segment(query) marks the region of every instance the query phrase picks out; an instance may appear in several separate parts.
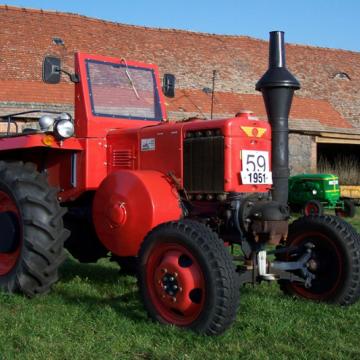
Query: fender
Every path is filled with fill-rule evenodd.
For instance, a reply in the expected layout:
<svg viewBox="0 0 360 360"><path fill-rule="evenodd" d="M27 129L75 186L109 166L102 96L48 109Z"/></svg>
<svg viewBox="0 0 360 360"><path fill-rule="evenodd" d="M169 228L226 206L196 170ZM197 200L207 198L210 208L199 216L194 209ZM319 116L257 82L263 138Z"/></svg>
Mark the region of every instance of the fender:
<svg viewBox="0 0 360 360"><path fill-rule="evenodd" d="M182 212L179 195L175 187L164 174L156 171L142 171L120 170L111 173L103 180L94 197L93 210L93 219L98 237L105 247L114 254L120 256L136 256L144 238L153 228L162 223L175 220L179 220L182 216Z"/></svg>

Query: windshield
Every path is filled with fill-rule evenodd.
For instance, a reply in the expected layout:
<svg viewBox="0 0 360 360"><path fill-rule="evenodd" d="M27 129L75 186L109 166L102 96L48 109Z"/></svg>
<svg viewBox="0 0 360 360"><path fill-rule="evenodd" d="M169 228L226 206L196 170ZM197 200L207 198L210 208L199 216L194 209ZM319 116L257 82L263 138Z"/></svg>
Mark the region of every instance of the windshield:
<svg viewBox="0 0 360 360"><path fill-rule="evenodd" d="M153 69L139 67L127 66L126 63L119 64L90 60L86 60L88 82L92 109L92 113L96 116L114 117L122 118L148 120L161 120L162 117L159 98Z"/></svg>

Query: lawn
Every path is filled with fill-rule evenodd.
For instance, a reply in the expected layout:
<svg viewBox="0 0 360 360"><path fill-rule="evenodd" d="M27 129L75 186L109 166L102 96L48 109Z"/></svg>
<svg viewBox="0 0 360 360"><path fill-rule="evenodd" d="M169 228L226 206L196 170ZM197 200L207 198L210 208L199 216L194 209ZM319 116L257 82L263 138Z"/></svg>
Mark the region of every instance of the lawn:
<svg viewBox="0 0 360 360"><path fill-rule="evenodd" d="M294 300L283 296L275 284L264 284L254 288L247 286L241 289L241 301L237 319L233 327L220 337L209 337L201 336L169 326L162 326L149 321L138 298L136 281L133 277L119 277L117 266L105 260L92 265L80 264L69 258L62 269L62 278L48 295L29 300L21 296L12 296L0 294L1 311L0 316L0 359L182 359L261 359L294 358L309 359L322 358L327 359L360 358L360 303L348 308L342 308L330 305ZM360 215L351 222L360 230Z"/></svg>

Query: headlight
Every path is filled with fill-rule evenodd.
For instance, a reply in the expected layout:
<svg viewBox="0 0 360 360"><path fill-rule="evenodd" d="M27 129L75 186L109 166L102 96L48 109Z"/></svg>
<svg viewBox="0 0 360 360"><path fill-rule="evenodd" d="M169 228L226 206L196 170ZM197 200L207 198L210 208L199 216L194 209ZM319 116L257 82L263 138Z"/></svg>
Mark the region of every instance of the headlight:
<svg viewBox="0 0 360 360"><path fill-rule="evenodd" d="M315 195L317 194L317 190L313 189L315 190L312 190L312 194Z"/></svg>
<svg viewBox="0 0 360 360"><path fill-rule="evenodd" d="M39 124L41 131L48 131L53 126L54 122L54 118L48 115L44 115L39 118Z"/></svg>
<svg viewBox="0 0 360 360"><path fill-rule="evenodd" d="M57 118L57 120L71 120L71 116L67 113L61 113Z"/></svg>
<svg viewBox="0 0 360 360"><path fill-rule="evenodd" d="M64 139L69 138L74 135L74 125L72 121L67 119L60 119L55 123L54 128L54 132L55 136L59 139Z"/></svg>

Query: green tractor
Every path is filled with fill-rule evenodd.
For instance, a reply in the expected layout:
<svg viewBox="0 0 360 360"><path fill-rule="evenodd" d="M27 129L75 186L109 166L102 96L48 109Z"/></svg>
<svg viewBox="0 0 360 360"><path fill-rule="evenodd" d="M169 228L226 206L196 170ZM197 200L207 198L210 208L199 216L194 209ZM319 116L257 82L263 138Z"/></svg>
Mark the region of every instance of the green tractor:
<svg viewBox="0 0 360 360"><path fill-rule="evenodd" d="M338 176L331 174L299 174L289 178L289 203L290 207L293 212L301 212L305 215L321 215L324 213L324 209L329 209L334 210L336 215L342 217L354 217L356 212L355 205L351 199L340 197L340 190Z"/></svg>

